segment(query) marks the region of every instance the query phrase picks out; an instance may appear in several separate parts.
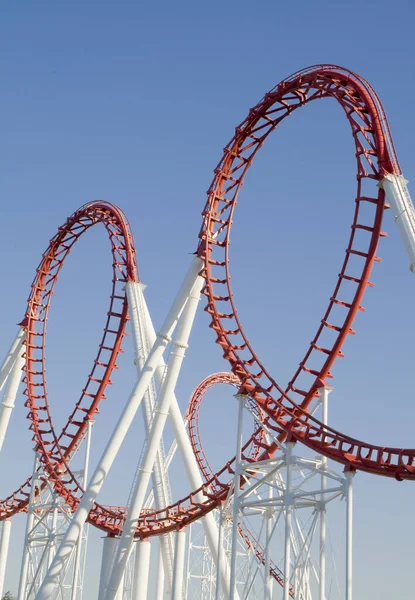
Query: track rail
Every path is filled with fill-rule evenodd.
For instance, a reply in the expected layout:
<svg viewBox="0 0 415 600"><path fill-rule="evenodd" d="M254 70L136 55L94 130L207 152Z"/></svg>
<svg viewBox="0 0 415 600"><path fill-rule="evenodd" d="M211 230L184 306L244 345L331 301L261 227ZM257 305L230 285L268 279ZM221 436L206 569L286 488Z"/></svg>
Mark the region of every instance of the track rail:
<svg viewBox="0 0 415 600"><path fill-rule="evenodd" d="M388 174L401 174L384 110L375 92L365 80L352 72L334 65L318 65L296 73L278 84L250 111L247 118L238 126L217 167L204 210L197 253L204 261L205 293L212 328L234 375L241 381L240 392L248 394L269 417L268 425L282 437L300 441L317 452L350 468L400 479L415 479L414 450L376 446L355 439L324 425L310 414L309 409L320 388L332 375L331 370L336 359L342 356L342 347L347 336L353 334L352 325L357 312L363 310L362 301L376 257L384 210L387 206L384 191L376 185ZM230 283L229 254L229 237L237 199L245 177L258 151L283 119L300 107L320 98L333 98L338 102L350 124L356 150L357 170L357 191L351 233L344 260L326 311L305 355L287 387L283 389L271 376L250 344L238 316ZM135 260L131 235L119 211L104 203L92 203L77 211L59 231L44 256L33 283L29 300L26 326L28 330L26 379L29 413L35 440L45 468L59 493L75 510L82 492L68 466L68 459L82 438L87 415L92 415L102 398L121 345L127 313L124 293L119 286L135 276ZM44 368L46 321L53 289L64 260L77 238L95 222L103 222L110 236L112 251L115 257L113 289L106 331L86 387L66 427L58 438L53 429L47 398ZM234 473L232 460L201 487L205 502L195 501L196 491L163 510L143 510L136 534L140 538L175 530L201 517L219 505L228 495L229 483L221 478ZM89 517L91 523L114 535L121 531L125 510L95 505ZM3 504L0 518L4 518L8 508L28 501L17 494ZM362 206L371 208L371 217L362 218ZM103 352L109 352L110 360L99 360ZM107 343L105 335L115 336L116 342ZM276 446L263 449L265 456L273 452Z"/></svg>
<svg viewBox="0 0 415 600"><path fill-rule="evenodd" d="M383 212L386 207L384 190L376 186L388 173L401 174L384 110L375 92L367 82L354 73L333 65L319 65L299 72L280 83L259 102L236 130L235 135L225 149L209 191L204 211L198 252L205 262L207 309L219 344L234 373L242 382L241 390L253 398L274 423L276 430L349 468L401 479L415 479L414 449L392 448L369 444L341 433L325 425L306 411L319 390L332 375L330 370L336 359L343 356L342 347L347 336L354 333L352 325L357 312L364 310L361 304L374 262L380 259L375 255L379 239L384 234L381 229ZM355 143L357 164L357 190L355 211L345 258L326 311L311 344L287 388L283 389L272 377L250 344L238 316L230 283L229 256L229 237L237 198L247 172L257 152L281 121L298 108L316 99L335 98L343 109L350 124ZM360 210L363 204L373 206L370 221L361 219Z"/></svg>
<svg viewBox="0 0 415 600"><path fill-rule="evenodd" d="M207 391L218 384L226 384L231 385L237 389L240 389L240 381L234 374L225 372L220 372L209 375L201 382L194 391L191 397L186 417L188 424L189 435L193 450L200 469L207 483L216 475L210 466L202 444L199 428L199 413L200 407ZM257 460L262 450L262 444L264 436L264 431L259 422L262 416L258 412L258 408L255 403L248 398L252 404L251 409L258 414L259 419L256 423L253 434L250 440L251 443L245 444L245 452L243 459L247 459L253 462ZM258 561L265 565L265 550L259 541L249 529L241 522L238 525L238 531L241 538L245 544L254 554ZM270 575L276 580L279 585L284 586L284 576L282 572L272 559L270 561ZM290 585L290 596L294 598L294 588Z"/></svg>
<svg viewBox="0 0 415 600"><path fill-rule="evenodd" d="M28 417L31 421L30 429L34 432L34 440L46 470L57 475L55 484L65 498L68 494L67 489L62 489L63 472L67 472L65 486L79 490L78 485L68 466L70 459L76 451L86 432L88 421L94 418L98 410L99 402L105 398L105 390L111 383L111 373L116 369L128 315L127 299L123 288L128 280L138 281L136 259L133 238L127 219L120 209L106 202L96 201L81 207L60 227L43 255L32 284L25 317L21 325L26 328L26 366L24 380L29 411ZM110 242L113 264L112 288L105 327L92 368L80 397L59 436L55 435L46 386L46 327L50 305L56 283L64 263L75 243L93 226L100 223L105 226ZM26 509L29 499L31 483L30 477L20 488L0 503L0 520Z"/></svg>

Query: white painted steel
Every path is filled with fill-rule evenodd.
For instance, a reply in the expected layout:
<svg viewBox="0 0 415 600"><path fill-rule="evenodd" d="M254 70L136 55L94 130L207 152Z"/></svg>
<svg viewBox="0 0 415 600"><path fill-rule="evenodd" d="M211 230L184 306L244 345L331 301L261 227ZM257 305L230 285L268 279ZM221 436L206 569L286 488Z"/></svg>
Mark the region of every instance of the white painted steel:
<svg viewBox="0 0 415 600"><path fill-rule="evenodd" d="M149 385L161 357L170 340L184 306L196 280L201 279L199 275L203 265L200 258L194 257L187 275L158 335L155 343L146 361L142 372L135 385L133 390L86 489L76 511L36 597L36 600L55 600L61 578L64 574L66 566L75 548L79 535L98 494L101 489L128 430L140 405L145 392Z"/></svg>
<svg viewBox="0 0 415 600"><path fill-rule="evenodd" d="M379 184L384 189L387 201L390 205L393 211L396 225L410 261L410 271L415 272L415 210L409 193L407 187L407 180L401 175L387 174Z"/></svg>
<svg viewBox="0 0 415 600"><path fill-rule="evenodd" d="M38 465L38 456L36 451L34 449L34 464L32 474L31 485L28 509L26 520L25 538L22 557L22 564L20 572L19 588L18 593L17 600L25 600L28 575L29 555L29 537L33 527L34 513L33 515L34 500L36 492L37 473Z"/></svg>
<svg viewBox="0 0 415 600"><path fill-rule="evenodd" d="M223 568L222 566L224 557L223 538L223 531L224 527L222 505L219 510L219 529L218 542L217 559L216 563L217 567L216 572L216 581L215 600L220 600L221 594L221 573Z"/></svg>
<svg viewBox="0 0 415 600"><path fill-rule="evenodd" d="M327 486L327 478L325 472L327 465L327 457L321 456L322 465L321 486L322 491L319 510L320 514L320 566L319 589L319 600L325 600L326 572L326 506L324 501L324 497ZM319 389L321 396L322 415L321 420L324 425L328 425L328 398L329 394L332 390L332 388L326 386Z"/></svg>
<svg viewBox="0 0 415 600"><path fill-rule="evenodd" d="M174 393L172 393L169 416L174 434L175 440L178 446L189 483L192 490L200 489L204 483L186 430L186 426L182 416L178 402ZM225 589L226 596L229 597L229 573L227 556L223 555L221 561L218 560L219 536L217 524L213 515L209 513L201 520L203 525L211 554L215 563L218 567L220 573L223 591ZM151 319L149 311L143 295L143 306L146 318L147 334L148 344L152 347L156 339L156 334ZM166 366L162 355L155 373L156 382L161 386L166 368ZM195 502L204 502L203 494L200 492L194 495ZM238 595L234 597L237 599Z"/></svg>
<svg viewBox="0 0 415 600"><path fill-rule="evenodd" d="M8 355L10 359L7 365L11 367L7 378L4 379L3 383L7 381L5 390L0 408L0 451L1 451L16 398L19 386L23 375L22 370L25 364L24 351L23 343L18 335L17 342L14 343L15 349L13 353Z"/></svg>
<svg viewBox="0 0 415 600"><path fill-rule="evenodd" d="M134 565L134 570L132 592L132 600L147 600L148 586L150 564L151 544L149 540L141 540L136 543L136 551Z"/></svg>
<svg viewBox="0 0 415 600"><path fill-rule="evenodd" d="M102 555L99 587L98 600L103 600L105 593L105 587L109 577L112 564L117 543L117 538L107 536L103 538L103 546ZM116 595L116 600L122 600L123 596L123 582L121 582L120 589L120 593Z"/></svg>
<svg viewBox="0 0 415 600"><path fill-rule="evenodd" d="M161 548L159 540L158 542L157 556L156 583L155 600L162 600L165 598L164 591L164 584L165 580L164 573L163 563L161 555Z"/></svg>
<svg viewBox="0 0 415 600"><path fill-rule="evenodd" d="M26 338L26 331L22 326L18 331L18 332L0 368L0 391L1 391L9 375L18 356L23 353L24 349L24 342Z"/></svg>
<svg viewBox="0 0 415 600"><path fill-rule="evenodd" d="M83 539L81 535L77 542L74 569L71 596L71 600L82 600L83 583L85 568L85 564L81 564L82 552L84 556L84 561L86 558L86 549L88 538L88 524L84 524L85 532L84 547L82 545ZM86 441L83 476L83 487L86 488L88 481L89 464L91 443L93 420L89 420L87 426ZM81 575L81 585L79 585L80 573Z"/></svg>
<svg viewBox="0 0 415 600"><path fill-rule="evenodd" d="M292 514L293 508L292 487L292 467L293 451L295 444L294 442L286 442L286 473L285 506L285 533L284 556L284 579L283 600L289 600L290 581L291 573L291 548L292 544L291 540L292 528Z"/></svg>
<svg viewBox="0 0 415 600"><path fill-rule="evenodd" d="M240 394L236 394L235 396L239 402L238 409L238 417L236 445L234 482L233 491L233 509L232 513L233 517L231 549L230 578L230 600L234 600L237 592L236 587L236 570L237 546L238 536L239 510L240 478L242 473L241 466L241 453L243 441L243 422L245 401L246 397Z"/></svg>
<svg viewBox="0 0 415 600"><path fill-rule="evenodd" d="M2 525L0 541L0 598L4 597L3 596L4 584L7 562L8 553L10 537L11 529L11 519L7 519L3 521Z"/></svg>
<svg viewBox="0 0 415 600"><path fill-rule="evenodd" d="M185 529L178 531L175 533L176 538L174 560L173 582L172 589L172 600L183 600L183 589L184 569L185 559L186 537L186 531Z"/></svg>
<svg viewBox="0 0 415 600"><path fill-rule="evenodd" d="M106 600L113 600L126 565L130 553L139 516L143 507L145 496L150 479L155 459L162 437L172 398L185 354L191 330L200 298L200 293L205 280L198 274L185 305L173 340L166 373L161 390L147 444L145 450L130 504L125 521L112 572L107 587Z"/></svg>
<svg viewBox="0 0 415 600"><path fill-rule="evenodd" d="M346 505L347 503L346 514L346 600L352 600L352 554L353 532L353 479L355 472L351 470L346 472Z"/></svg>
<svg viewBox="0 0 415 600"><path fill-rule="evenodd" d="M143 284L135 282L127 282L126 287L133 341L135 361L138 377L142 371L152 345L148 343L146 331L143 291ZM164 447L161 440L156 456L151 476L154 501L157 510L170 505L172 501L169 482L166 472L167 468ZM160 542L164 571L167 576L167 583L170 590L172 583L173 555L173 539L171 533L160 537ZM148 439L154 413L154 409L157 402L155 386L153 381L149 386L143 398L143 416L145 432ZM138 470L135 477L138 477Z"/></svg>

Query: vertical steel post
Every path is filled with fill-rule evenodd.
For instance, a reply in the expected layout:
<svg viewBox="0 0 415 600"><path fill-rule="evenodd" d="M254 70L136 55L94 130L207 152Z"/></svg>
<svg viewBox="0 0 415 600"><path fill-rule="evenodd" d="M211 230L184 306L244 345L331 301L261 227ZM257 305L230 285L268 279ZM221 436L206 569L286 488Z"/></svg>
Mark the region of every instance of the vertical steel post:
<svg viewBox="0 0 415 600"><path fill-rule="evenodd" d="M167 346L196 280L203 279L198 275L203 265L201 258L195 257L176 298L171 307L155 343L147 359L142 372L136 383L125 407L101 457L61 543L44 580L36 596L36 600L55 600L59 590L59 584L75 547L81 531L96 498L102 487L131 424L141 403L143 397L154 375L154 371L159 363L159 359Z"/></svg>
<svg viewBox="0 0 415 600"><path fill-rule="evenodd" d="M103 600L105 595L105 589L110 573L111 566L113 562L114 554L116 550L118 539L107 535L107 536L103 538L103 547L101 565L98 600ZM116 597L116 600L122 600L123 596L123 581L120 582L120 590Z"/></svg>
<svg viewBox="0 0 415 600"><path fill-rule="evenodd" d="M26 338L26 331L22 326L19 330L4 360L0 368L0 391L1 391L14 365L16 360L19 355L23 354L24 350L24 346L23 345Z"/></svg>
<svg viewBox="0 0 415 600"><path fill-rule="evenodd" d="M284 581L283 600L289 600L291 568L291 543L292 521L293 500L292 495L292 467L294 442L290 441L286 443L286 461L287 467L286 484L286 488L284 496L285 512L286 519L285 528L284 561Z"/></svg>
<svg viewBox="0 0 415 600"><path fill-rule="evenodd" d="M27 517L26 518L25 538L23 551L22 562L17 600L25 600L28 574L29 554L30 548L29 539L33 527L34 517L34 504L36 492L38 463L38 456L35 447L34 452L34 463L32 475Z"/></svg>
<svg viewBox="0 0 415 600"><path fill-rule="evenodd" d="M17 355L14 363L8 377L6 387L0 408L0 451L3 444L10 419L15 402L18 390L22 377L22 370L25 364L23 344L21 343L16 350Z"/></svg>
<svg viewBox="0 0 415 600"><path fill-rule="evenodd" d="M202 487L204 482L201 476L197 462L191 445L177 400L173 392L171 402L169 416L175 437L184 465L186 473L191 489L198 489ZM227 558L224 554L219 564L218 557L218 529L212 513L208 513L202 520L202 523L213 559L218 564L221 578L221 586L226 596L229 597L229 567ZM143 296L144 303L143 307L146 314L147 335L150 347L155 343L156 336L149 312ZM160 386L166 366L162 355L155 373L155 379ZM196 502L203 502L203 493L199 493L194 496ZM235 600L239 597L236 593Z"/></svg>
<svg viewBox="0 0 415 600"><path fill-rule="evenodd" d="M172 398L188 344L189 337L196 313L204 280L197 272L195 280L182 313L172 344L167 371L160 394L147 444L132 495L124 525L114 564L107 588L105 600L113 600L128 559L134 534L143 505L147 489L169 411ZM200 258L197 269L200 270Z"/></svg>
<svg viewBox="0 0 415 600"><path fill-rule="evenodd" d="M265 550L264 573L264 600L271 600L272 596L272 578L270 574L270 549L272 529L272 522L273 510L269 507L265 509L266 527L266 543ZM271 492L271 486L270 489Z"/></svg>
<svg viewBox="0 0 415 600"><path fill-rule="evenodd" d="M236 587L236 567L239 517L239 508L240 482L242 473L241 456L243 433L243 425L244 409L246 396L237 393L235 396L239 402L238 411L237 437L236 444L236 452L234 480L233 501L233 517L232 530L231 553L230 578L230 593L229 600L235 600L235 596L237 592Z"/></svg>
<svg viewBox="0 0 415 600"><path fill-rule="evenodd" d="M131 281L126 284L126 288L130 319L134 351L134 362L139 376L144 366L149 350L153 345L155 340L150 344L147 337L146 314L144 307L143 284ZM158 449L151 476L155 505L158 510L172 503L166 467L164 463L165 457L161 445ZM172 564L174 551L172 534L167 534L159 538L160 542L166 582L171 590L172 578ZM143 398L143 416L146 438L148 438L152 422L155 406L157 402L154 385L150 385Z"/></svg>
<svg viewBox="0 0 415 600"><path fill-rule="evenodd" d="M346 600L352 600L352 553L353 531L353 479L355 472L350 469L346 471L346 508L347 512L346 519Z"/></svg>
<svg viewBox="0 0 415 600"><path fill-rule="evenodd" d="M11 519L7 519L3 521L0 542L0 598L4 597L3 596L3 592L4 584L8 553L10 537L11 525Z"/></svg>
<svg viewBox="0 0 415 600"><path fill-rule="evenodd" d="M322 475L321 476L321 487L322 493L320 497L320 506L319 510L320 514L320 568L319 593L319 600L325 600L326 570L326 515L325 492L327 485L327 480L325 472L327 467L327 457L321 456ZM321 420L324 425L327 425L328 421L328 396L332 389L331 387L325 386L318 389L321 395L322 416Z"/></svg>
<svg viewBox="0 0 415 600"><path fill-rule="evenodd" d="M80 565L82 550L82 536L80 536L77 543L72 583L71 600L76 600L78 588L80 588L78 582L80 571ZM94 423L93 419L88 421L86 439L83 479L83 488L86 488L88 482L90 450L91 446L92 427ZM86 553L87 538L85 539L84 556ZM89 527L85 523L84 528ZM80 599L82 596L82 588L81 590Z"/></svg>
<svg viewBox="0 0 415 600"><path fill-rule="evenodd" d="M161 553L161 547L160 540L158 540L157 557L157 563L156 576L157 578L156 583L156 587L155 600L163 600L164 596L164 582L165 580L163 563Z"/></svg>
<svg viewBox="0 0 415 600"><path fill-rule="evenodd" d="M224 550L223 549L223 508L221 503L219 510L219 524L218 547L217 553L216 576L216 581L215 600L220 600L221 590L221 575L223 559Z"/></svg>
<svg viewBox="0 0 415 600"><path fill-rule="evenodd" d="M174 560L172 592L171 600L183 600L183 585L184 563L185 557L186 535L186 530L183 529L176 532Z"/></svg>
<svg viewBox="0 0 415 600"><path fill-rule="evenodd" d="M132 600L147 600L148 586L150 562L151 546L150 540L140 540L136 542L136 550L134 568L132 590Z"/></svg>

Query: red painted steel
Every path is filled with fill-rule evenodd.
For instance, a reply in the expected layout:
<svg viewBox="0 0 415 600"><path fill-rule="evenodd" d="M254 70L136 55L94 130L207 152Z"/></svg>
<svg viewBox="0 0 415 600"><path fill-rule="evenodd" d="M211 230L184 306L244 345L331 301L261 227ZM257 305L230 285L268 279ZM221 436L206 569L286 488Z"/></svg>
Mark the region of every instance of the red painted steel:
<svg viewBox="0 0 415 600"><path fill-rule="evenodd" d="M220 372L208 376L199 384L192 394L186 416L192 448L201 471L207 483L215 476L214 472L210 466L203 448L199 428L199 409L208 390L218 384L227 384L239 389L240 381L234 374L225 372ZM255 423L254 432L250 440L245 444L242 455L244 460L255 462L258 458L262 448L262 443L264 436L264 430L261 426L261 421L264 415L258 409L253 400L247 398L248 402L252 403L251 408L255 414ZM239 535L246 545L255 555L260 562L265 566L265 550L257 538L241 521L238 525ZM284 586L284 576L282 572L272 559L270 559L270 575L276 580L279 585ZM294 598L294 587L290 586L290 596ZM246 480L246 475L242 481L242 487Z"/></svg>
<svg viewBox="0 0 415 600"><path fill-rule="evenodd" d="M385 202L384 191L376 186L386 173L401 174L383 107L375 92L365 80L352 72L334 65L318 65L296 73L278 84L250 111L248 116L236 129L235 135L226 147L208 192L197 252L204 261L205 292L212 327L234 374L242 381L240 392L248 394L269 417L269 426L281 436L300 441L316 451L350 468L402 479L415 479L414 450L375 446L354 439L326 426L310 415L308 410L319 389L332 376L331 370L336 359L342 356L342 347L347 336L353 333L352 326L356 313L363 308L361 304L376 256ZM353 221L345 258L326 312L305 356L287 387L283 389L271 376L251 346L237 314L230 284L228 245L231 225L238 195L246 174L258 150L283 119L300 107L320 98L334 98L342 108L350 124L355 143L357 164L357 191ZM58 491L74 510L82 493L67 465L68 458L82 438L86 416L96 410L120 348L126 316L125 292L115 293L115 287L135 276L135 260L131 236L120 211L105 203L94 203L81 209L58 232L44 256L34 281L28 307L27 395L34 436L45 468ZM116 342L101 344L99 353L108 347L112 359L96 362L83 394L67 426L58 438L53 429L47 401L44 372L44 349L45 321L56 277L70 249L81 233L99 220L107 227L115 256L113 292L106 331L115 331ZM220 504L229 492L229 484L220 480L222 476L233 474L232 460L201 487L203 501L196 499L197 490L172 505L159 511L143 509L136 536L147 537L174 530L199 518ZM121 530L125 510L95 505L89 520L98 527L115 535ZM0 518L4 518L13 507L27 505L27 486L1 504ZM362 205L372 208L370 221L361 218ZM274 445L264 449L264 457L276 450ZM94 376L98 367L103 368L104 378ZM363 246L357 244L362 235L367 236Z"/></svg>

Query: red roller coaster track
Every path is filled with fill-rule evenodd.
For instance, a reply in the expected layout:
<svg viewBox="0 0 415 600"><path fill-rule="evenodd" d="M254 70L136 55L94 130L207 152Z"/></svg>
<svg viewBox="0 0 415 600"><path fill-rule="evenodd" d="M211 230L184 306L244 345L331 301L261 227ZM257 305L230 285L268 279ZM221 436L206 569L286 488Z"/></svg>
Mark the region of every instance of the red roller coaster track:
<svg viewBox="0 0 415 600"><path fill-rule="evenodd" d="M327 380L336 359L342 356L342 347L347 336L353 333L352 326L356 313L363 309L361 303L376 256L385 202L385 193L377 185L387 173L401 174L383 108L375 92L365 80L350 71L331 65L318 65L296 73L278 84L250 111L248 116L236 129L235 135L225 148L208 192L197 253L204 261L206 308L218 343L233 372L241 382L241 392L249 395L269 418L269 426L279 433L281 440L288 436L349 468L401 479L415 479L414 450L376 446L352 438L322 424L308 412L311 403ZM252 161L270 133L296 109L320 98L334 98L340 104L350 124L356 150L357 168L357 190L354 216L345 258L326 311L308 350L286 389L281 388L268 372L251 346L238 317L230 284L229 261L229 236L239 191ZM32 286L25 323L27 330L26 395L34 437L44 467L56 489L75 510L82 492L70 471L68 461L82 438L88 418L95 412L107 385L120 348L127 316L127 307L122 287L126 281L136 279L134 248L127 223L120 210L98 201L76 212L58 232L44 255ZM104 224L110 237L114 262L113 288L104 336L86 386L67 425L58 438L53 429L45 384L45 326L54 285L67 254L80 235L98 221ZM220 480L222 474L233 473L231 460L203 486L204 503L194 501L196 490L171 506L158 510L144 510L135 535L145 537L173 530L197 519L219 505L228 493L229 484ZM90 522L113 535L119 533L125 513L123 509L113 509L95 505L89 516ZM1 520L27 505L28 482L1 504ZM364 204L372 210L371 220L363 220L361 208ZM276 449L271 446L263 452L268 455Z"/></svg>

